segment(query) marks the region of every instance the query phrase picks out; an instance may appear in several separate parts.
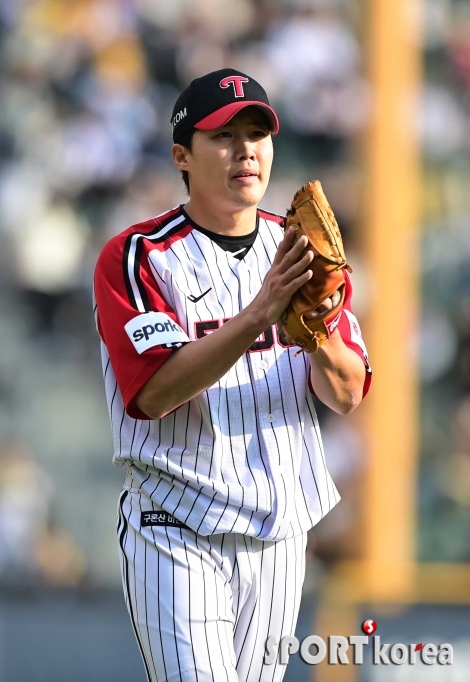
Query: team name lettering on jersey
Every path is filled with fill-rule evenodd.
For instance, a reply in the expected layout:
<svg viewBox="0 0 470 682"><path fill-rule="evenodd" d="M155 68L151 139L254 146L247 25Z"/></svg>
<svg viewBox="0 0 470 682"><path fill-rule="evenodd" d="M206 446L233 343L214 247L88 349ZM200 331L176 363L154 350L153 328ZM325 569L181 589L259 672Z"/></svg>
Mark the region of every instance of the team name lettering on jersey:
<svg viewBox="0 0 470 682"><path fill-rule="evenodd" d="M178 324L165 313L149 312L135 317L125 325L126 332L138 353L141 354L147 349L155 346L173 344L179 344L189 342L189 338Z"/></svg>
<svg viewBox="0 0 470 682"><path fill-rule="evenodd" d="M288 342L279 328L270 326L264 331L247 350L248 353L259 352L272 349L275 339L280 346L287 347L294 345ZM195 323L195 335L197 339L200 339L216 330L216 329L232 318L225 318L222 320L213 320L199 321Z"/></svg>

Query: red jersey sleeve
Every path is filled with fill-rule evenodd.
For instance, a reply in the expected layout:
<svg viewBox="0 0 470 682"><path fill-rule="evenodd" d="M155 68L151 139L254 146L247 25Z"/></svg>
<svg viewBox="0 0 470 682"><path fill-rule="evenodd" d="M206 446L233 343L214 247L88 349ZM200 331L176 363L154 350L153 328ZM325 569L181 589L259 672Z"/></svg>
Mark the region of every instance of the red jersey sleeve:
<svg viewBox="0 0 470 682"><path fill-rule="evenodd" d="M357 353L364 363L366 370L363 391L363 398L369 390L371 381L372 373L368 360L368 353L362 335L358 321L352 311L351 305L352 293L352 284L348 272L345 270L345 299L343 309L343 313L338 324L338 329L346 346Z"/></svg>
<svg viewBox="0 0 470 682"><path fill-rule="evenodd" d="M96 314L98 333L106 346L127 413L135 419L151 419L134 404L137 393L163 364L174 349L190 340L178 323L176 314L163 297L149 266L146 250L142 248L136 253L132 252L132 233L125 233L109 241L99 256L94 276L94 292L97 309Z"/></svg>
<svg viewBox="0 0 470 682"><path fill-rule="evenodd" d="M343 311L339 319L337 328L346 346L358 354L364 363L366 371L363 389L363 398L368 392L371 384L372 372L368 360L368 353L362 335L358 321L351 309L352 289L352 284L348 272L345 270L345 299L343 307ZM309 374L308 383L311 394L316 395L312 385L310 372Z"/></svg>

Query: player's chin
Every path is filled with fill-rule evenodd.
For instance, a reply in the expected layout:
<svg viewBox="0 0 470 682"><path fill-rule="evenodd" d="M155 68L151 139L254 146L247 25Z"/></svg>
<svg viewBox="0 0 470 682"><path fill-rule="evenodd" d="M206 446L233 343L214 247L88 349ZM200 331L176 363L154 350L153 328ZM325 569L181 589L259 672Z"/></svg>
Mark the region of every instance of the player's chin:
<svg viewBox="0 0 470 682"><path fill-rule="evenodd" d="M256 181L244 185L233 182L230 183L230 189L232 195L238 203L248 206L257 205L263 196L266 190L266 184L257 178Z"/></svg>

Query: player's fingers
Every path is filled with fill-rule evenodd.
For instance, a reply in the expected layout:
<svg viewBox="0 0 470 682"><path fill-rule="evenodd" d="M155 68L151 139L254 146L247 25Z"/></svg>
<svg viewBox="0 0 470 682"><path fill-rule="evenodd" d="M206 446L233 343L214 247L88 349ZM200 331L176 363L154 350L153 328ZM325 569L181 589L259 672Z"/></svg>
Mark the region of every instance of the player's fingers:
<svg viewBox="0 0 470 682"><path fill-rule="evenodd" d="M274 263L278 264L282 263L287 254L289 253L292 248L293 241L295 237L295 231L293 227L292 227L287 230L283 239L279 245L276 254L275 258Z"/></svg>
<svg viewBox="0 0 470 682"><path fill-rule="evenodd" d="M302 256L303 257L295 262L287 269L283 275L283 279L288 282L302 274L306 268L311 262L314 256L313 251L309 250Z"/></svg>
<svg viewBox="0 0 470 682"><path fill-rule="evenodd" d="M282 240L279 245L274 259L273 264L276 264L282 261L282 260L291 248L292 244L295 234L295 230L293 226L290 226L286 231Z"/></svg>
<svg viewBox="0 0 470 682"><path fill-rule="evenodd" d="M290 267L301 259L305 255L305 251L308 241L305 236L301 236L294 246L285 254L280 265L282 271L287 271ZM312 255L313 255L313 252L309 251Z"/></svg>
<svg viewBox="0 0 470 682"><path fill-rule="evenodd" d="M313 274L312 270L308 269L300 275L291 281L285 288L286 294L292 297L293 294L311 278Z"/></svg>
<svg viewBox="0 0 470 682"><path fill-rule="evenodd" d="M341 297L341 292L338 288L332 295L332 296L326 299L319 305L315 309L311 311L304 313L304 317L308 319L314 319L327 312L335 307L340 303Z"/></svg>
<svg viewBox="0 0 470 682"><path fill-rule="evenodd" d="M333 309L333 303L331 298L328 298L313 310L304 313L304 317L307 319L314 319L320 316L329 310Z"/></svg>

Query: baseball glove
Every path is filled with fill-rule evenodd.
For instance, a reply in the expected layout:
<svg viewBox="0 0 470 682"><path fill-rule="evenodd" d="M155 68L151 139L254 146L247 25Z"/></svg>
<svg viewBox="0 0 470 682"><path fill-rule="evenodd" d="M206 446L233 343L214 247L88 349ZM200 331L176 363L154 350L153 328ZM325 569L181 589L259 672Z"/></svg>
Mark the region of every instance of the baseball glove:
<svg viewBox="0 0 470 682"><path fill-rule="evenodd" d="M345 255L340 231L332 210L323 192L320 181L316 180L305 185L295 194L290 208L287 212L284 229L294 226L296 231L293 244L304 234L308 240L307 249L311 249L315 255L309 266L313 273L312 278L294 294L289 305L281 317L280 324L288 341L299 346L308 353L314 352L327 341L338 324L342 313L345 293L345 278L344 269L352 272Z"/></svg>

